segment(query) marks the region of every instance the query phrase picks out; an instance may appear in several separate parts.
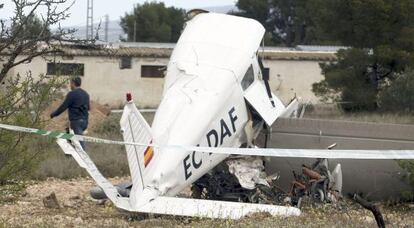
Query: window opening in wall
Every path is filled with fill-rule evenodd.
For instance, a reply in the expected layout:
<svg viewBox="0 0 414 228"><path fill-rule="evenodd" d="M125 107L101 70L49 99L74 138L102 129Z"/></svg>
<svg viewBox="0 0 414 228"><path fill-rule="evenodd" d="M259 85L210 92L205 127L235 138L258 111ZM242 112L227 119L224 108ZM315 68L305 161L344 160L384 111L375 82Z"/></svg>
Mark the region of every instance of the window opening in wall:
<svg viewBox="0 0 414 228"><path fill-rule="evenodd" d="M47 75L64 76L84 76L84 64L74 63L47 63Z"/></svg>
<svg viewBox="0 0 414 228"><path fill-rule="evenodd" d="M164 76L164 71L166 70L166 66L158 65L157 66L153 65L142 65L141 68L141 77L146 78L163 78Z"/></svg>
<svg viewBox="0 0 414 228"><path fill-rule="evenodd" d="M132 67L132 58L130 57L121 57L120 62L120 69L131 69Z"/></svg>

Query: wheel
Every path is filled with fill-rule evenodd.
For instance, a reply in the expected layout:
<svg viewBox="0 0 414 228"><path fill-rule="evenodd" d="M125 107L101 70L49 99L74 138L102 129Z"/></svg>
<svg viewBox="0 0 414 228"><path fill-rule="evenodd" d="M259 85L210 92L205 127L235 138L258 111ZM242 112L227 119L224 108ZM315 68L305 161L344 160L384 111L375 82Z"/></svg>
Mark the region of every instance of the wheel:
<svg viewBox="0 0 414 228"><path fill-rule="evenodd" d="M324 202L325 196L323 191L321 191L323 190L318 188L315 192L312 192L312 197L315 202L322 202L320 203Z"/></svg>

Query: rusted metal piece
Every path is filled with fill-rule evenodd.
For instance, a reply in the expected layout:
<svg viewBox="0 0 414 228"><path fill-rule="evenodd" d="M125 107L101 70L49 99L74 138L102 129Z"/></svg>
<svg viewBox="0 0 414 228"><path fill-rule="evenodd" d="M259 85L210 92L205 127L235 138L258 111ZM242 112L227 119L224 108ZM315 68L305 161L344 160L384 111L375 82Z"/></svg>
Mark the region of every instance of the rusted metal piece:
<svg viewBox="0 0 414 228"><path fill-rule="evenodd" d="M320 180L322 177L322 175L317 172L306 167L302 167L302 170L303 174L307 176L312 179L316 180Z"/></svg>
<svg viewBox="0 0 414 228"><path fill-rule="evenodd" d="M310 167L302 164L302 173L300 174L293 173L295 179L291 183L291 188L289 193L289 197L291 197L291 202L297 202L296 206L299 207L302 197L306 196L311 198L313 202L331 202L335 203L340 197L340 193L335 191L330 188L330 182L334 179L330 178L330 170L329 172L328 164L326 159L318 159L318 161Z"/></svg>
<svg viewBox="0 0 414 228"><path fill-rule="evenodd" d="M302 190L306 189L306 185L303 184L297 181L293 181L292 184L294 186Z"/></svg>

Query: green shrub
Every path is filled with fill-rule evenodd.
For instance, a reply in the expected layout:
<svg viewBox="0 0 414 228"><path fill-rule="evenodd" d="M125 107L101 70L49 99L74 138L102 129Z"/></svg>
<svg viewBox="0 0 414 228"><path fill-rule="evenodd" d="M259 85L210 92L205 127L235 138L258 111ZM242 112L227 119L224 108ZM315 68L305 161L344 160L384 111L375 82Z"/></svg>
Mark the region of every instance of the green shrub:
<svg viewBox="0 0 414 228"><path fill-rule="evenodd" d="M337 52L338 60L335 62L321 64L322 72L325 77L321 82L315 83L313 85L312 91L324 102L339 102L345 111L360 111L364 110L373 111L376 107L377 86L375 80L372 80L373 76L373 73L368 66L372 65L372 57L368 50L352 48L353 49L341 50Z"/></svg>
<svg viewBox="0 0 414 228"><path fill-rule="evenodd" d="M9 80L5 85L0 87L0 123L37 128L41 128L44 124L41 117L44 110L54 99L58 97L59 91L61 87L67 80L55 77L51 78L41 75L36 81L29 72L24 78L18 77ZM36 143L37 147L33 147L32 138L25 134L0 130L0 185L8 182L11 180L18 180L30 174L42 158L44 144Z"/></svg>
<svg viewBox="0 0 414 228"><path fill-rule="evenodd" d="M401 160L397 163L399 163L400 167L404 169L407 173L404 177L407 182L413 187L412 191L408 191L402 192L402 196L404 200L409 201L414 201L414 161L410 160Z"/></svg>
<svg viewBox="0 0 414 228"><path fill-rule="evenodd" d="M381 110L394 112L413 113L414 111L414 69L409 69L401 74L394 80L392 84L383 90L379 95L379 102Z"/></svg>

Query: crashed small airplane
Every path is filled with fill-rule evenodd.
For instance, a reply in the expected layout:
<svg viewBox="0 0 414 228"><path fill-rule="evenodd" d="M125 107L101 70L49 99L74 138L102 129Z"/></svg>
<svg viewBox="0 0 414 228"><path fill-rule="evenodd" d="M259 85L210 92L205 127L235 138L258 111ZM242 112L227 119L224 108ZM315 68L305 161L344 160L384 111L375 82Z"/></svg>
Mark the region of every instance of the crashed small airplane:
<svg viewBox="0 0 414 228"><path fill-rule="evenodd" d="M199 13L189 20L173 52L167 70L163 96L151 128L136 107L129 93L120 123L124 141L116 141L84 136L0 124L0 128L36 134L55 138L65 154L71 155L91 176L109 199L119 208L134 212L217 218L228 218L237 219L254 212L267 212L273 215L290 216L300 216L300 210L296 207L185 198L176 198L177 194L188 187L231 155L315 158L369 159L414 159L414 151L395 150L391 151L371 150L322 150L259 148L255 147L254 142L259 132L273 123L278 117L289 117L297 110L298 102L295 98L287 107L271 92L268 82L269 75L263 68L259 55L259 50L265 31L264 27L255 20L222 14L208 13ZM132 186L127 197L121 194L98 170L88 155L79 144L80 141L125 145L129 164Z"/></svg>

